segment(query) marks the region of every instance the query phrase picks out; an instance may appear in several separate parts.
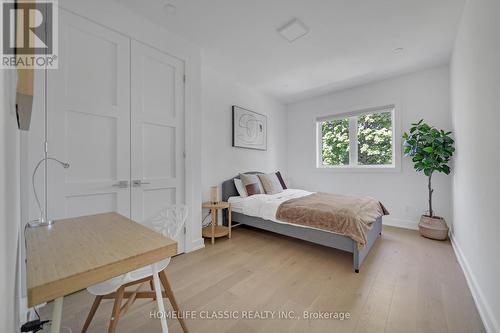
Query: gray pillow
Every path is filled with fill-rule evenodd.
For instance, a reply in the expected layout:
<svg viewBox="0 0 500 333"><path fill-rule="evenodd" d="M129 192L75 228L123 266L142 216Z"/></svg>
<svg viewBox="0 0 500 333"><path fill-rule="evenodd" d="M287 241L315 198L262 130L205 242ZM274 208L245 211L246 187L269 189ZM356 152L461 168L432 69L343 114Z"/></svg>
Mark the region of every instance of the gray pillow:
<svg viewBox="0 0 500 333"><path fill-rule="evenodd" d="M274 194L278 193L283 192L283 188L276 174L277 173L272 173L268 174L259 174L259 177L262 184L267 195L268 194Z"/></svg>
<svg viewBox="0 0 500 333"><path fill-rule="evenodd" d="M240 178L245 189L248 195L249 196L250 196L263 193L260 189L260 181L258 176L257 175L247 174L240 174Z"/></svg>

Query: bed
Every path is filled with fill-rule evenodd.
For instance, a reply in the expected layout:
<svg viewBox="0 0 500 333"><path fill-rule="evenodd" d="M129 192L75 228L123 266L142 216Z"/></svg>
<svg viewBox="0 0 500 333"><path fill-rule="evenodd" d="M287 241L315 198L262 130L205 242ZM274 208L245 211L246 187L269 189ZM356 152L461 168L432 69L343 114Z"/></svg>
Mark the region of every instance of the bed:
<svg viewBox="0 0 500 333"><path fill-rule="evenodd" d="M382 230L382 217L378 217L371 225L371 229L366 234L366 244L360 248L357 242L349 237L320 229L293 224L288 223L277 220L273 215L272 202L264 207L259 214L261 217L251 215L257 215L250 211L251 207L245 206L240 204L242 200L238 200L239 196L233 180L240 177L236 176L227 180L222 183L222 200L231 202L232 206L232 222L234 222L292 237L329 247L352 253L353 259L353 268L354 272L359 273L360 267L372 247L381 234ZM310 192L299 190L295 190L284 193L292 197L300 195L305 195ZM227 226L227 214L224 210L223 215L223 223ZM259 174L262 172L247 172L247 174ZM274 199L270 196L269 200Z"/></svg>

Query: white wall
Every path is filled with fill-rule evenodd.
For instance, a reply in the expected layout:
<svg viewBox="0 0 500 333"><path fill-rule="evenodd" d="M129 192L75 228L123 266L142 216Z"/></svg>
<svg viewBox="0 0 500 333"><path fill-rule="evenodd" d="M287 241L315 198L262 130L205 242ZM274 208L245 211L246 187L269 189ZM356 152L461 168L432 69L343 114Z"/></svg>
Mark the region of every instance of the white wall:
<svg viewBox="0 0 500 333"><path fill-rule="evenodd" d="M202 192L204 201L208 199L210 186L219 185L224 181L242 172L251 171L258 171L271 172L284 169L286 160L286 118L285 107L275 100L223 76L205 65L202 68L202 97L203 105L202 128ZM252 150L232 147L232 104L267 115L268 132L267 151Z"/></svg>
<svg viewBox="0 0 500 333"><path fill-rule="evenodd" d="M19 203L20 199L19 188L19 135L14 109L15 76L13 71L0 70L0 310L0 332L18 332L18 317L17 266L18 244L18 233L20 222L20 208Z"/></svg>
<svg viewBox="0 0 500 333"><path fill-rule="evenodd" d="M351 172L316 169L316 140L315 119L320 116L342 113L372 107L395 104L402 130L407 131L410 124L423 118L430 124L447 130L452 129L449 108L449 70L447 65L346 90L288 105L288 173L295 187L311 190L346 194L374 196L386 205L392 215L384 218L384 223L406 227L415 228L421 215L427 208L427 180L425 176L415 172L410 160L404 157L399 171L393 172L357 171ZM436 213L451 221L451 178L440 174L433 177L434 189L434 206Z"/></svg>
<svg viewBox="0 0 500 333"><path fill-rule="evenodd" d="M500 289L498 285L500 274L500 222L498 211L500 196L500 177L499 173L500 159L499 149L500 137L499 125L500 121L500 4L499 0L469 0L466 4L454 51L451 68L452 104L452 115L457 147L453 180L454 216L453 241L485 325L490 332L500 332Z"/></svg>

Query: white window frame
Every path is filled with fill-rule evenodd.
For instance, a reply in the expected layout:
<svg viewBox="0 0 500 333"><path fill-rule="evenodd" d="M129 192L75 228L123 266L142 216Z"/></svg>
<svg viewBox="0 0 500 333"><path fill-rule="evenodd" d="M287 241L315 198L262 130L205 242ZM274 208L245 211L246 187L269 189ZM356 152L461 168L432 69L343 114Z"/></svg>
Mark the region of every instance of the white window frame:
<svg viewBox="0 0 500 333"><path fill-rule="evenodd" d="M387 105L363 109L355 111L326 116L316 118L316 169L321 170L344 171L394 172L400 170L401 152L399 148L400 144L400 128L397 115L397 108L395 104ZM392 117L392 164L384 165L358 165L358 149L357 126L358 128L357 118L363 115L376 113L389 112L390 110ZM349 165L324 165L322 155L323 134L321 124L326 121L346 119L349 118Z"/></svg>

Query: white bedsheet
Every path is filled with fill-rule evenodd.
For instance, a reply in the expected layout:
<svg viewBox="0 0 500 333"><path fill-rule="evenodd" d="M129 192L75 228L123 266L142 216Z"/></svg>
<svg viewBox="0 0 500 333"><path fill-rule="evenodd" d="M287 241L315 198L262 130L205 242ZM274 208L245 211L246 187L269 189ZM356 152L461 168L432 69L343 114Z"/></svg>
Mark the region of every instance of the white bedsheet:
<svg viewBox="0 0 500 333"><path fill-rule="evenodd" d="M283 223L283 222L276 219L276 213L279 206L282 202L295 198L306 196L314 193L298 189L287 189L280 193L271 195L265 194L259 194L246 197L230 197L227 202L231 203L232 211L276 222Z"/></svg>

